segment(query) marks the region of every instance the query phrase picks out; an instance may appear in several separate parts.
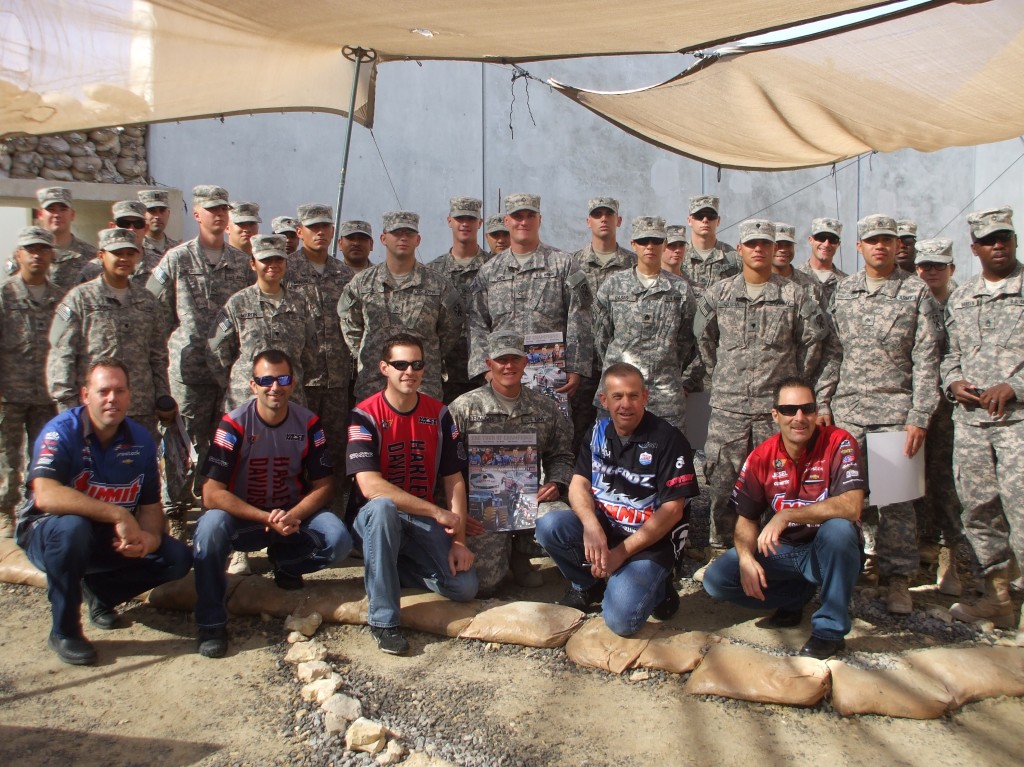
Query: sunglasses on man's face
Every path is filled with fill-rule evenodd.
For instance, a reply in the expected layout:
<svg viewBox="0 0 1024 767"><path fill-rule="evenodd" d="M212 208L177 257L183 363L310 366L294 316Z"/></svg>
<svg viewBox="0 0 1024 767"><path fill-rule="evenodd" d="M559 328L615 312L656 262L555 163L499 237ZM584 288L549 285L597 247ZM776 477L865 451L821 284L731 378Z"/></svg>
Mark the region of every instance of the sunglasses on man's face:
<svg viewBox="0 0 1024 767"><path fill-rule="evenodd" d="M830 234L815 234L811 237L817 242L827 242L834 245L838 244L840 240L837 236Z"/></svg>
<svg viewBox="0 0 1024 767"><path fill-rule="evenodd" d="M393 360L384 362L401 372L405 371L411 366L414 371L420 371L424 369L425 365L425 360L419 360L409 361L405 360Z"/></svg>
<svg viewBox="0 0 1024 767"><path fill-rule="evenodd" d="M127 220L121 220L115 221L117 227L131 229L143 229L147 226L145 221L137 219L129 219Z"/></svg>
<svg viewBox="0 0 1024 767"><path fill-rule="evenodd" d="M706 220L709 221L714 221L718 219L719 215L713 211L709 210L702 210L690 215L696 221Z"/></svg>
<svg viewBox="0 0 1024 767"><path fill-rule="evenodd" d="M262 387L268 388L272 387L275 382L284 387L291 385L293 378L291 375L282 375L278 376L268 375L253 378L256 384Z"/></svg>
<svg viewBox="0 0 1024 767"><path fill-rule="evenodd" d="M654 244L661 244L665 242L665 240L661 238L647 237L634 240L635 243L643 247Z"/></svg>
<svg viewBox="0 0 1024 767"><path fill-rule="evenodd" d="M974 240L976 244L991 247L998 243L1008 243L1012 239L1013 235L1010 231L999 231Z"/></svg>
<svg viewBox="0 0 1024 767"><path fill-rule="evenodd" d="M798 411L802 411L806 415L812 415L816 414L818 407L815 402L802 404L792 405L784 405L780 404L775 406L775 410L780 414L787 417L792 417L797 415Z"/></svg>

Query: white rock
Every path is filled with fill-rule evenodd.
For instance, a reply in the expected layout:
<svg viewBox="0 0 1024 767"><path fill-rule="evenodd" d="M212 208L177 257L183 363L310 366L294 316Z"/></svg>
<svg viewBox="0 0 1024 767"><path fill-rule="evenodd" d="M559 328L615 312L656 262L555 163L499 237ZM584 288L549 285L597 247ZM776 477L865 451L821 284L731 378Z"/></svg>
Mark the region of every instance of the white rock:
<svg viewBox="0 0 1024 767"><path fill-rule="evenodd" d="M331 677L332 670L329 664L321 660L303 662L298 664L296 670L297 677L300 682L307 683Z"/></svg>
<svg viewBox="0 0 1024 767"><path fill-rule="evenodd" d="M349 720L331 713L324 714L324 729L327 734L332 735L344 732L347 728L349 724Z"/></svg>
<svg viewBox="0 0 1024 767"><path fill-rule="evenodd" d="M292 645L285 657L285 662L296 664L301 662L319 660L324 660L327 655L327 649L317 641L308 641L306 642L299 642Z"/></svg>
<svg viewBox="0 0 1024 767"><path fill-rule="evenodd" d="M630 681L636 682L645 681L650 679L650 673L646 671L642 670L638 670L633 672L630 676Z"/></svg>
<svg viewBox="0 0 1024 767"><path fill-rule="evenodd" d="M362 709L360 701L357 699L342 693L335 693L320 706L326 715L332 715L347 722L352 722L362 717Z"/></svg>
<svg viewBox="0 0 1024 767"><path fill-rule="evenodd" d="M361 717L352 723L346 731L345 736L346 748L353 751L360 751L375 755L385 747L386 739L385 728L381 724L365 718Z"/></svg>
<svg viewBox="0 0 1024 767"><path fill-rule="evenodd" d="M319 613L315 611L306 616L292 615L288 616L285 621L285 629L291 631L297 631L307 637L312 637L316 632L324 620Z"/></svg>
<svg viewBox="0 0 1024 767"><path fill-rule="evenodd" d="M950 612L946 609L939 607L933 607L926 612L929 617L935 618L947 624L952 623L953 618Z"/></svg>
<svg viewBox="0 0 1024 767"><path fill-rule="evenodd" d="M342 677L337 674L333 674L329 677L310 682L301 688L300 695L304 701L322 704L335 694L342 682Z"/></svg>
<svg viewBox="0 0 1024 767"><path fill-rule="evenodd" d="M301 633L297 631L291 631L287 637L287 644L294 644L298 642L305 642L307 639L307 637Z"/></svg>
<svg viewBox="0 0 1024 767"><path fill-rule="evenodd" d="M386 750L378 755L375 760L377 764L384 766L396 764L406 755L406 748L394 739L388 742Z"/></svg>
<svg viewBox="0 0 1024 767"><path fill-rule="evenodd" d="M406 761L402 763L404 767L451 767L451 763L438 757L432 756L421 751L417 751L412 753Z"/></svg>

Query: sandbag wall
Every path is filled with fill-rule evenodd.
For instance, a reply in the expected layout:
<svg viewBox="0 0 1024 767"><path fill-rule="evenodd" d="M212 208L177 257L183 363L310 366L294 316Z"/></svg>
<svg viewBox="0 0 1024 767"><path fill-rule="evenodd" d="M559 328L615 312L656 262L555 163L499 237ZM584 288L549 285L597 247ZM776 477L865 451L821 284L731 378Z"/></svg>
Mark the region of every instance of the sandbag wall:
<svg viewBox="0 0 1024 767"><path fill-rule="evenodd" d="M20 136L0 141L0 177L27 179L41 178L55 183L80 181L87 182L138 184L148 184L147 145L147 128L143 126L129 126L121 128L108 128L39 136Z"/></svg>

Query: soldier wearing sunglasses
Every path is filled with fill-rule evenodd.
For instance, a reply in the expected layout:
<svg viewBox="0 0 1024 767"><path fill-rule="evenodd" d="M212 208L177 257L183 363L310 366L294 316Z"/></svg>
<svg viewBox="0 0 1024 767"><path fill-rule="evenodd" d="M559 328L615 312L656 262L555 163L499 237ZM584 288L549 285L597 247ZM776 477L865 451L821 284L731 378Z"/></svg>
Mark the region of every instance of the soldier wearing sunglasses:
<svg viewBox="0 0 1024 767"><path fill-rule="evenodd" d="M145 247L145 233L147 226L145 218L145 206L140 202L133 200L126 200L112 203L112 220L108 223L109 228L119 228L131 231L135 234L137 244L142 254L130 279L134 281L138 280L140 285L145 286L152 271L160 261L161 255ZM94 279L103 272L102 262L97 258L88 263L82 268L80 280L86 282Z"/></svg>
<svg viewBox="0 0 1024 767"><path fill-rule="evenodd" d="M719 212L720 201L718 197L713 195L690 196L688 221L690 228L690 241L686 248L682 271L700 289L704 289L715 283L739 273L743 269L734 247L717 239L717 231L721 223Z"/></svg>
<svg viewBox="0 0 1024 767"><path fill-rule="evenodd" d="M772 418L780 431L755 448L744 464L729 502L736 511L735 546L708 566L703 583L709 596L754 609L775 610L767 622L773 627L792 627L802 623L803 609L820 586L820 606L811 617L812 633L798 654L823 660L843 650L851 624L849 604L861 567L859 519L867 485L857 441L842 428L816 425L817 405L812 383L800 377L789 377L777 386ZM763 529L759 523L765 511L771 515Z"/></svg>
<svg viewBox="0 0 1024 767"><path fill-rule="evenodd" d="M820 284L819 294L825 307L829 305L839 281L849 275L834 266L834 257L841 243L842 223L832 218L815 218L812 222L808 241L811 251L809 261L798 269L803 272L815 277Z"/></svg>

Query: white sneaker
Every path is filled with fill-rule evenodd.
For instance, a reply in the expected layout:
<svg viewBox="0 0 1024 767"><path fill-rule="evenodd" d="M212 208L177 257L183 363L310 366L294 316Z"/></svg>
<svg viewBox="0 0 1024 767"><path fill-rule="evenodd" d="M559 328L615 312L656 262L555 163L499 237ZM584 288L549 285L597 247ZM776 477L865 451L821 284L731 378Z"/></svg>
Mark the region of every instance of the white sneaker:
<svg viewBox="0 0 1024 767"><path fill-rule="evenodd" d="M247 576L252 574L248 559L246 552L240 551L234 551L230 559L226 570L228 574Z"/></svg>

